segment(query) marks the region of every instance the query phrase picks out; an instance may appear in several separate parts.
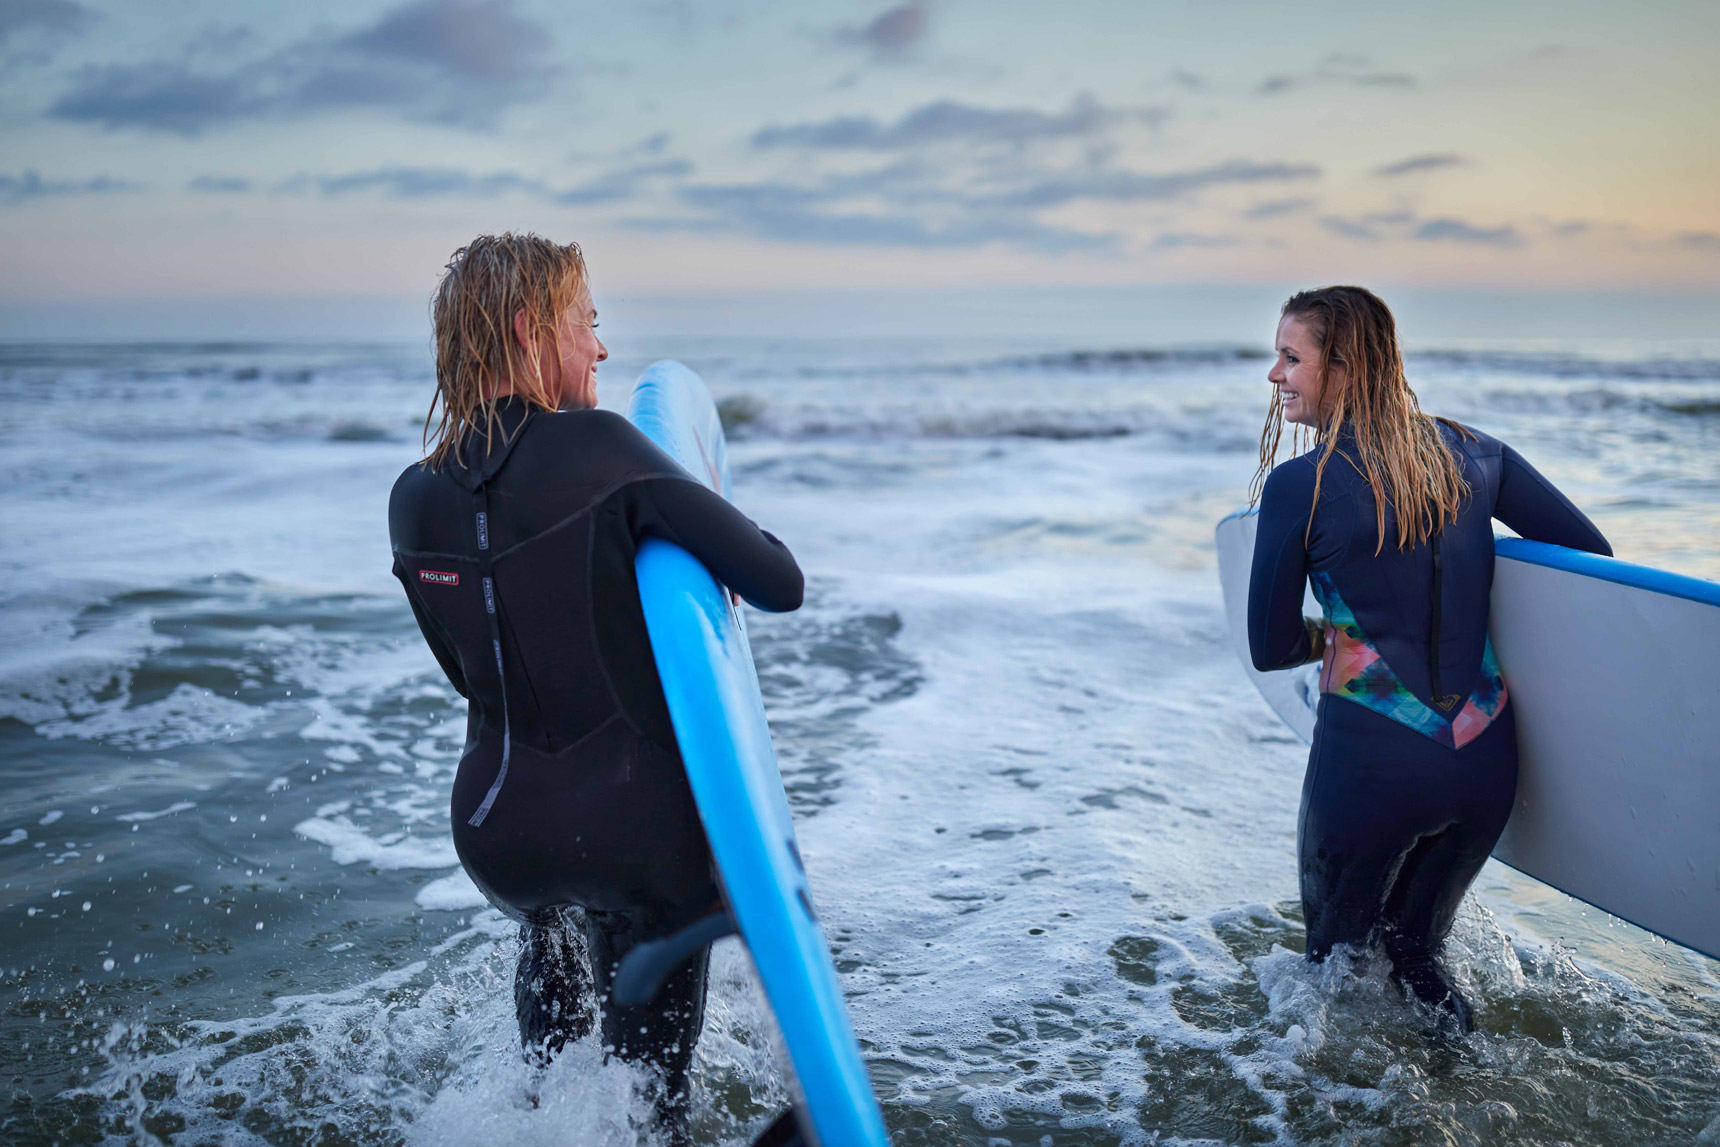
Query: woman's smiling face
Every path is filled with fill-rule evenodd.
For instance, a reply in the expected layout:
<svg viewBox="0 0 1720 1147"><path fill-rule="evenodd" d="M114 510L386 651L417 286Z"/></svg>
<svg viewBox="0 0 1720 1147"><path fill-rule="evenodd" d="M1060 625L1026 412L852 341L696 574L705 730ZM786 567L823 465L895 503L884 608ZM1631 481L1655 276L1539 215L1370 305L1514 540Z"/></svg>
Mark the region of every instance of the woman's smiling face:
<svg viewBox="0 0 1720 1147"><path fill-rule="evenodd" d="M1285 315L1278 325L1275 341L1277 357L1267 379L1278 387L1283 418L1287 422L1318 428L1324 391L1328 382L1341 380L1341 369L1334 363L1325 379L1320 376L1321 349L1306 321L1296 315Z"/></svg>
<svg viewBox="0 0 1720 1147"><path fill-rule="evenodd" d="M560 409L588 409L597 406L596 366L608 357L607 349L596 334L597 313L590 297L586 295L560 316L555 336L556 368L556 390Z"/></svg>

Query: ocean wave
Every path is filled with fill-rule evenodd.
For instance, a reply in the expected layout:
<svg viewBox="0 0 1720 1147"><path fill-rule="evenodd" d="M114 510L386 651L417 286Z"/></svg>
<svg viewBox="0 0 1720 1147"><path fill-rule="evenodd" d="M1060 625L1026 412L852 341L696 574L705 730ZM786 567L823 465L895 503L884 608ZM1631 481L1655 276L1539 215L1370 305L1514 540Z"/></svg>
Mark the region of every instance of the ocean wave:
<svg viewBox="0 0 1720 1147"><path fill-rule="evenodd" d="M1410 366L1428 365L1451 370L1528 375L1561 378L1630 381L1720 381L1720 358L1656 356L1632 359L1612 359L1565 352L1526 352L1479 350L1433 349L1414 352L1407 356Z"/></svg>
<svg viewBox="0 0 1720 1147"><path fill-rule="evenodd" d="M817 440L822 439L1033 439L1056 441L1080 441L1140 436L1157 437L1169 445L1207 448L1224 452L1253 447L1258 438L1257 412L1206 409L1168 412L1161 409L1082 406L1066 408L947 410L874 410L817 408L802 405L778 407L750 395L741 400L727 399L722 405L726 431L731 439Z"/></svg>
<svg viewBox="0 0 1720 1147"><path fill-rule="evenodd" d="M985 365L1006 369L1093 372L1137 371L1191 367L1221 366L1268 359L1272 356L1260 347L1233 347L1080 349L991 360Z"/></svg>

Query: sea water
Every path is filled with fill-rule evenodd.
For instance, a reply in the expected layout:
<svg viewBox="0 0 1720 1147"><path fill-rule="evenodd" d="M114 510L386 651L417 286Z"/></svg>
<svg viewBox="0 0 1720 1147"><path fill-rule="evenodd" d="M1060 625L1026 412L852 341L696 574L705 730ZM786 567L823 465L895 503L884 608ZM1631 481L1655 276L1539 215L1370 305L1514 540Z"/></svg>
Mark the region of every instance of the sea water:
<svg viewBox="0 0 1720 1147"><path fill-rule="evenodd" d="M1262 349L958 341L735 341L622 343L600 374L605 405L617 406L650 358L679 357L709 380L729 423L737 501L792 547L809 576L805 609L748 620L803 852L858 1035L898 1144L1379 1143L1720 1143L1720 967L1491 863L1462 907L1448 954L1480 1021L1472 1039L1434 1040L1373 959L1303 962L1293 840L1305 748L1277 722L1238 669L1221 610L1211 534L1216 519L1245 502L1268 391ZM0 1130L5 1143L653 1144L644 1074L579 1043L544 1070L520 1058L510 1002L517 933L461 876L449 838L448 791L465 730L463 707L420 640L390 568L384 509L394 475L417 459L433 374L424 346L13 345L0 350L0 457L6 523L0 563L0 1060L9 1092ZM1590 512L1624 559L1720 578L1720 346L1598 343L1425 347L1410 363L1425 406L1506 438ZM741 946L720 942L696 1073L699 1142L744 1145L788 1099L767 1011Z"/></svg>

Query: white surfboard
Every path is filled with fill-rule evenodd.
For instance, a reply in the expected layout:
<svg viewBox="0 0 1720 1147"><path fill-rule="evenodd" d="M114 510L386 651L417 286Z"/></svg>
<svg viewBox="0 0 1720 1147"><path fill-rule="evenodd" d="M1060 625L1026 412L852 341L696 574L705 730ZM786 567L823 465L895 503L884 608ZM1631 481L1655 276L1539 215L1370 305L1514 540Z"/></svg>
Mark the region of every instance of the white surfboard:
<svg viewBox="0 0 1720 1147"><path fill-rule="evenodd" d="M1499 538L1492 601L1491 637L1515 709L1520 748L1520 773L1513 816L1492 855L1506 864L1633 924L1720 959L1720 584L1522 539ZM1317 665L1263 675L1252 668L1247 635L1247 598L1257 518L1251 510L1224 518L1217 527L1219 567L1230 631L1245 670L1277 714L1305 741L1311 741L1317 695ZM1310 593L1306 613L1320 613Z"/></svg>

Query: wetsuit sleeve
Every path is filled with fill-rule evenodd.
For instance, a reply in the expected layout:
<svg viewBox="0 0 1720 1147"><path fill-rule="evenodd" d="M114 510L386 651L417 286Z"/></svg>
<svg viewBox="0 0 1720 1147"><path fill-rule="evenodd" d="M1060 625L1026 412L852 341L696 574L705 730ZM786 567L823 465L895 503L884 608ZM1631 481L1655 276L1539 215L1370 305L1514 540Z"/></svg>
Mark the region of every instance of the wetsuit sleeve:
<svg viewBox="0 0 1720 1147"><path fill-rule="evenodd" d="M422 607L400 562L396 558L393 569L395 576L400 580L422 635L450 682L461 696L470 699L470 694L460 662L452 647L435 624L426 610Z"/></svg>
<svg viewBox="0 0 1720 1147"><path fill-rule="evenodd" d="M1501 475L1493 516L1525 538L1609 556L1613 553L1610 545L1593 523L1549 481L1509 446L1501 443Z"/></svg>
<svg viewBox="0 0 1720 1147"><path fill-rule="evenodd" d="M1248 600L1248 628L1251 658L1256 669L1263 672L1289 668L1308 662L1313 651L1302 613L1308 569L1305 535L1312 499L1312 484L1299 472L1305 468L1294 462L1279 467L1269 475L1261 496Z"/></svg>
<svg viewBox="0 0 1720 1147"><path fill-rule="evenodd" d="M803 574L786 545L744 516L726 499L694 480L683 478L651 478L630 484L631 522L635 536L653 536L678 544L699 559L714 577L755 607L770 612L788 612L801 607L804 588Z"/></svg>

